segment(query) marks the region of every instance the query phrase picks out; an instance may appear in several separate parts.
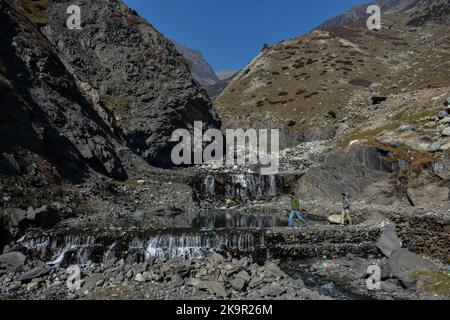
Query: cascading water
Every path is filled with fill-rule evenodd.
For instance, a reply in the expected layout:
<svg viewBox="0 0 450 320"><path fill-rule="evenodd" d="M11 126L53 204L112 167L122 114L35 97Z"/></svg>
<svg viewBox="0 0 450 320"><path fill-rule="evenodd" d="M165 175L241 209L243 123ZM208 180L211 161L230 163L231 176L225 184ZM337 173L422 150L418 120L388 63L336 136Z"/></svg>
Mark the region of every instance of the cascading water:
<svg viewBox="0 0 450 320"><path fill-rule="evenodd" d="M237 200L243 202L247 202L254 199L261 198L272 198L278 196L281 192L280 184L276 176L267 176L245 173L238 173L234 174L219 174L215 176L209 174L203 179L201 190L207 199L213 196L218 197L223 197L227 199Z"/></svg>
<svg viewBox="0 0 450 320"><path fill-rule="evenodd" d="M68 235L61 238L54 238L50 236L45 236L37 238L32 238L28 240L24 238L21 244L27 248L35 251L40 259L47 261L49 265L56 266L62 263L66 257L70 254L72 255L71 261L72 260L81 265L85 264L89 259L89 250L95 243L95 238L91 236Z"/></svg>
<svg viewBox="0 0 450 320"><path fill-rule="evenodd" d="M116 239L88 236L52 236L48 235L39 237L22 238L21 244L29 250L35 252L37 257L52 266L67 265L72 264L83 265L90 261L105 263L115 259L124 259L126 263L142 262L151 257L164 258L168 259L177 257L187 259L210 255L221 250L231 250L246 253L265 246L264 239L251 233L223 233L203 232L205 233L159 234L144 238L135 236L130 238Z"/></svg>

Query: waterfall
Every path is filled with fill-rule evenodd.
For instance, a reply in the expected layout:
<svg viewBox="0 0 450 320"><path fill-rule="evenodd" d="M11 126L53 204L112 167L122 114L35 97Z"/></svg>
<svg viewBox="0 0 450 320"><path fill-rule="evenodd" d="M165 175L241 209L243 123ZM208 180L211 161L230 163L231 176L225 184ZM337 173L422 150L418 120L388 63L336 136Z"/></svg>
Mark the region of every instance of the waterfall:
<svg viewBox="0 0 450 320"><path fill-rule="evenodd" d="M213 176L212 175L208 175L204 180L204 185L203 183L204 188L204 192L205 192L210 195L215 195L215 180Z"/></svg>
<svg viewBox="0 0 450 320"><path fill-rule="evenodd" d="M142 262L151 257L164 258L170 259L178 257L186 259L210 255L220 250L235 250L241 252L248 252L261 245L261 239L256 239L252 233L194 233L176 234L162 234L145 237L134 237L127 239L127 235L115 239L90 236L78 236L74 235L60 236L43 236L26 238L22 239L21 244L29 250L34 251L39 259L52 266L69 265L75 264L84 266L89 260L99 263L106 263L114 259L124 259L126 263Z"/></svg>
<svg viewBox="0 0 450 320"><path fill-rule="evenodd" d="M201 192L207 197L216 196L246 202L258 198L270 198L278 196L281 192L276 175L266 176L244 173L237 173L235 174L219 174L215 176L208 174L204 179L202 183Z"/></svg>
<svg viewBox="0 0 450 320"><path fill-rule="evenodd" d="M67 235L61 239L48 236L44 236L39 238L33 238L28 241L25 237L22 241L22 245L29 249L36 251L41 260L48 261L49 256L51 258L47 265L56 266L61 264L67 256L68 254L72 253L71 262L82 265L86 264L89 259L89 248L95 244L95 237L89 236Z"/></svg>

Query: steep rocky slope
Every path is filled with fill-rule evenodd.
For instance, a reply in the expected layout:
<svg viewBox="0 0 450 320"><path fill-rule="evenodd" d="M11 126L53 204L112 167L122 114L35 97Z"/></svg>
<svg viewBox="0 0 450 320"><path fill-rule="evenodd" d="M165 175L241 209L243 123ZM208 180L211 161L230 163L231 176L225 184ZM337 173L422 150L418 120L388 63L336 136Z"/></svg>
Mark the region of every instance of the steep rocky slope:
<svg viewBox="0 0 450 320"><path fill-rule="evenodd" d="M173 130L180 128L191 129L196 120L205 122L205 126L219 126L211 111L209 99L204 91L193 78L186 63L173 44L120 1L79 2L82 8L82 30L69 30L66 26L68 1L11 1L0 1L1 30L0 51L0 217L2 227L26 219L27 211L34 216L34 209L46 205L56 208L61 215L88 214L111 210L95 203L99 185L105 184L112 190L107 178L122 181L146 174L150 176L157 170L147 164L166 167L172 166L170 154L173 143L169 142ZM167 178L167 174L163 179L153 178L157 185L153 196L158 197L163 193L169 203L177 203L176 197L186 185L172 185L172 189L163 191L161 187ZM8 236L0 228L0 248ZM85 194L92 195L94 200L85 198Z"/></svg>
<svg viewBox="0 0 450 320"><path fill-rule="evenodd" d="M443 104L449 95L450 73L450 58L448 12L448 1L383 1L386 11L383 15L382 30L374 31L367 30L365 18L358 20L358 14L348 13L353 19L338 19L326 28L320 28L298 38L279 43L265 50L242 71L214 103L214 108L223 120L224 128L280 128L283 147L293 147L306 142L326 140L332 151L317 158L318 165L300 180L299 192L305 199L339 199L341 191L368 201L412 203L422 207L425 200L417 198L417 193L426 193L429 201L438 206L448 206L448 177L434 179L433 166L447 159L450 146L447 131L448 112ZM424 189L427 184L434 185L429 191ZM388 161L387 165L378 165L379 161ZM443 165L444 171L448 172L448 165ZM357 20L346 25L340 24Z"/></svg>
<svg viewBox="0 0 450 320"><path fill-rule="evenodd" d="M203 89L194 81L187 65L172 43L120 1L83 1L79 3L83 10L83 30L79 32L60 27L65 24L66 15L62 14L67 8L69 1L54 1L48 9L48 20L42 31L58 51L63 60L72 68L74 73L82 82L86 82L98 94L100 104L113 113L117 126L121 129L128 144L136 153L152 164L160 166L171 166L170 152L173 144L169 142L172 132L179 128L192 128L194 120L202 121L207 125L216 125L216 121L210 111L209 99Z"/></svg>
<svg viewBox="0 0 450 320"><path fill-rule="evenodd" d="M24 151L29 157L33 154L55 166L63 176L79 181L88 173L88 165L100 172L116 178L125 178L126 174L116 153L115 147L118 143L112 130L97 113L91 103L82 92L75 78L70 74L43 35L27 20L6 3L1 2L2 30L0 57L0 99L2 106L1 119L0 149L6 153L13 154Z"/></svg>

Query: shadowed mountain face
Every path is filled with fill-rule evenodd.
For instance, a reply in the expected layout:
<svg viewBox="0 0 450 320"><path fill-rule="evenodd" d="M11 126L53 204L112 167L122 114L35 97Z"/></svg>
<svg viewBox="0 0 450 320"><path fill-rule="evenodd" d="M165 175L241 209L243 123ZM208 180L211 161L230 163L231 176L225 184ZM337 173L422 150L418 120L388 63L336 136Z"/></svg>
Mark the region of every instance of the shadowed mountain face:
<svg viewBox="0 0 450 320"><path fill-rule="evenodd" d="M173 144L169 141L173 130L180 128L191 129L195 120L202 121L208 126L217 126L218 122L211 113L209 99L204 91L192 77L187 64L172 43L120 1L81 1L77 3L82 9L82 30L69 30L66 26L67 8L72 2L63 0L45 1L15 0L1 3L3 21L0 72L2 79L2 95L2 105L22 104L22 115L17 114L20 108L12 108L2 113L6 126L13 125L10 121L11 116L29 129L20 132L25 136L35 136L34 141L23 136L24 147L50 159L49 148L58 149L62 158L70 159L76 172L82 173L81 164L114 177L125 177L125 173L115 150L127 147L151 164L164 167L171 167L170 152ZM14 153L22 144L11 141L10 152ZM36 132L35 123L41 124L43 133ZM2 137L5 141L0 146L5 147L8 139L5 131ZM54 159L63 163L68 160ZM59 149L58 144L67 146Z"/></svg>

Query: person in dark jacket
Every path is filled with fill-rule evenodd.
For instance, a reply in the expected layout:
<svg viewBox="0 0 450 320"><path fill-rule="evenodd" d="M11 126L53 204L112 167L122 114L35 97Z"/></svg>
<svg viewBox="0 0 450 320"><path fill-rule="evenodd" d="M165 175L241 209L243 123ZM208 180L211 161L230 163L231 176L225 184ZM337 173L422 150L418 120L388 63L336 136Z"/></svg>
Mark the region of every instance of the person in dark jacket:
<svg viewBox="0 0 450 320"><path fill-rule="evenodd" d="M300 203L299 198L294 195L296 194L291 194L291 210L292 210L291 214L289 218L288 226L291 227L293 227L293 221L296 216L300 221L301 221L304 226L308 226L310 224L309 223L304 217L300 211Z"/></svg>
<svg viewBox="0 0 450 320"><path fill-rule="evenodd" d="M342 193L343 203L342 222L343 225L345 225L345 219L347 218L349 221L350 225L352 225L352 221L350 213L351 207L350 200L349 202L348 194L344 193L343 195Z"/></svg>

